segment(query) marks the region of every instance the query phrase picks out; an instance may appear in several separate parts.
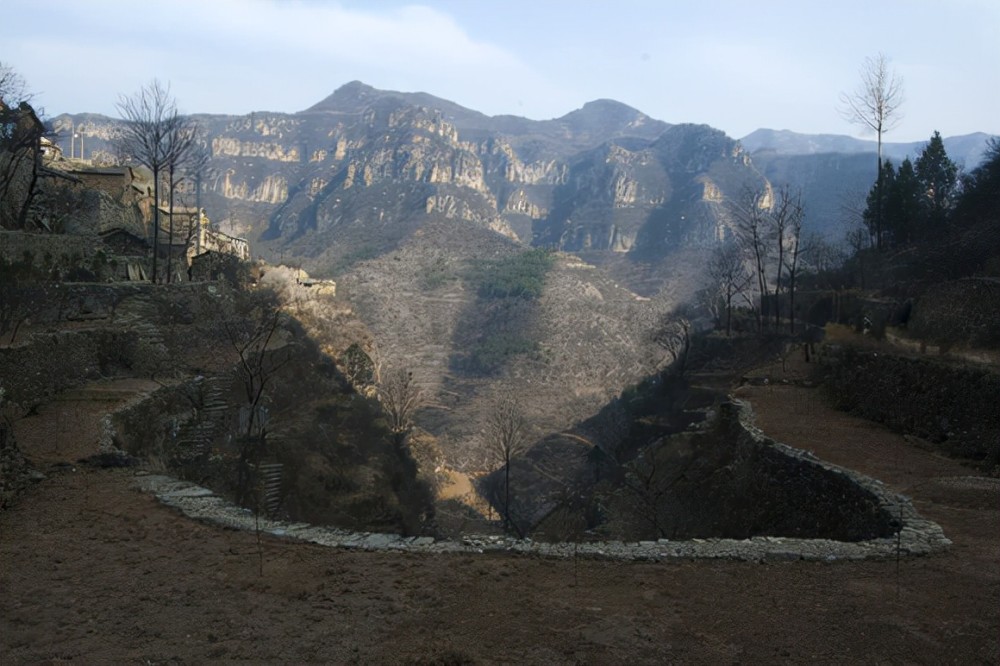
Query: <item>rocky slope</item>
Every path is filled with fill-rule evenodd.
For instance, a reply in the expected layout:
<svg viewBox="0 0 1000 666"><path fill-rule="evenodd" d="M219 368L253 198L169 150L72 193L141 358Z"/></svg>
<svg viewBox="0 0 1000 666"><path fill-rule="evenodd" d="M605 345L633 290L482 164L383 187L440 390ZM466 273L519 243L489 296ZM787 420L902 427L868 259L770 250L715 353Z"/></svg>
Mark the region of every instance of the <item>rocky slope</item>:
<svg viewBox="0 0 1000 666"><path fill-rule="evenodd" d="M686 244L712 240L724 218L715 205L747 183L763 183L737 143L705 125L667 125L616 101L598 100L555 120L535 121L509 116L489 117L427 94L381 91L353 81L309 109L294 114L254 113L244 116L196 116L212 156L204 201L210 216L227 231L249 236L262 251L300 257L314 272L337 273L361 257L376 256L398 245L411 231L430 219L454 219L496 231L525 244L580 250L660 254ZM116 130L114 120L92 115L55 118L57 128L75 122L86 137L89 157L110 158Z"/></svg>
<svg viewBox="0 0 1000 666"><path fill-rule="evenodd" d="M250 237L256 253L301 266L318 276L334 275L371 330L380 353L404 360L421 377L433 405L420 420L431 431L465 443L475 436L496 384L511 385L522 394L541 433L565 428L629 384L656 369L664 353L650 340L664 312L700 287L698 260L727 230L724 202L746 185L766 184L736 142L708 126L664 124L616 101L598 100L553 121L534 121L510 116L490 117L426 94L381 91L354 81L307 110L293 114L255 113L245 116L196 116L212 156L202 201L211 219L227 232ZM484 263L517 256L527 245L583 254L585 261L564 253L555 258L539 299L485 303L479 296L473 275ZM88 116L78 118L91 150L110 152L114 121ZM469 372L484 354L491 357L488 373ZM182 194L182 204L192 203L191 191Z"/></svg>
<svg viewBox="0 0 1000 666"><path fill-rule="evenodd" d="M418 416L418 423L436 436L449 464L464 469L490 468L481 430L500 390L515 389L538 436L563 429L590 415L621 389L654 371L666 355L654 342L652 334L662 315L696 283L678 286L652 299L642 297L608 277L604 271L565 252L554 255L538 299L483 298L478 287L477 271L491 262L512 260L523 251L516 243L488 230L464 225L454 220L439 220L417 231L406 244L385 255L360 262L337 284L372 331L380 357L389 366L405 366L413 371L427 398L427 405Z"/></svg>

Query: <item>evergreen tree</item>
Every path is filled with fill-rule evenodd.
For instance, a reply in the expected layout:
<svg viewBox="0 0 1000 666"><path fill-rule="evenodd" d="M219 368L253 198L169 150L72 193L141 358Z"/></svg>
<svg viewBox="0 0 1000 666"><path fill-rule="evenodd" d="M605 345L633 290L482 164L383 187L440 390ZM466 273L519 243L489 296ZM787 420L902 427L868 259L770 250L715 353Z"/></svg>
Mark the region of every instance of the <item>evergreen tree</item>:
<svg viewBox="0 0 1000 666"><path fill-rule="evenodd" d="M888 187L886 193L886 206L885 215L886 227L890 237L890 245L897 246L912 243L923 235L925 225L921 206L923 187L917 176L912 162L907 158L902 163L892 178L888 179Z"/></svg>
<svg viewBox="0 0 1000 666"><path fill-rule="evenodd" d="M963 178L961 195L957 199L954 214L955 222L961 226L967 226L985 218L1000 219L1000 138L993 137L989 141L981 164Z"/></svg>
<svg viewBox="0 0 1000 666"><path fill-rule="evenodd" d="M940 133L936 130L915 163L915 170L924 194L923 203L925 214L925 222L928 226L927 231L931 234L941 233L948 212L952 206L958 181L958 168L947 156Z"/></svg>
<svg viewBox="0 0 1000 666"><path fill-rule="evenodd" d="M891 160L887 159L882 164L881 170L866 199L866 207L863 213L863 220L868 230L872 247L881 247L884 241L886 222L888 215L888 208L890 197L888 193L894 189L895 173Z"/></svg>

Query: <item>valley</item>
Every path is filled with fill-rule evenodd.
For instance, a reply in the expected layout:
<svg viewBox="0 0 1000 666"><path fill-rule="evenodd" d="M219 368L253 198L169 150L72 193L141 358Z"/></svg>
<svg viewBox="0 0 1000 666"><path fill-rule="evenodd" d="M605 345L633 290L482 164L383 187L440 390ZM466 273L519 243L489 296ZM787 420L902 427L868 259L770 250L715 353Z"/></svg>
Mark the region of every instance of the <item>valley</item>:
<svg viewBox="0 0 1000 666"><path fill-rule="evenodd" d="M142 124L82 113L41 120L29 103L1 106L0 167L0 558L0 648L15 662L239 661L409 664L926 661L991 662L999 659L995 525L1000 487L1000 418L991 404L1000 387L999 143L985 134L947 141L971 163L961 174L936 131L927 144L885 148L915 158L879 166L859 143L761 130L739 141L708 125L664 123L620 102L601 98L551 121L487 115L428 94L378 90L355 80L301 112L173 116L153 122L175 152L153 167L133 134ZM91 151L83 160L48 137L67 129Z"/></svg>

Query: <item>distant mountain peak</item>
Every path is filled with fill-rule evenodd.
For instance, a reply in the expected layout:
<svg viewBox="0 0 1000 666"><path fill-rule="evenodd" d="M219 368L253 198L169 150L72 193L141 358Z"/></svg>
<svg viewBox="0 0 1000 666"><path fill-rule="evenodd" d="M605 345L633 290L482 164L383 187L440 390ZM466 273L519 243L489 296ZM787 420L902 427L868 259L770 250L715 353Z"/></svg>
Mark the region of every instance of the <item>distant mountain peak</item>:
<svg viewBox="0 0 1000 666"><path fill-rule="evenodd" d="M825 154L855 154L876 152L876 142L843 135L829 134L808 134L785 130L777 130L761 128L740 139L741 144L750 154L766 153L789 156ZM950 158L967 168L972 168L981 162L991 135L978 132L966 135L944 137L944 144ZM914 159L927 144L927 140L911 142L883 142L883 156L897 162L907 157Z"/></svg>
<svg viewBox="0 0 1000 666"><path fill-rule="evenodd" d="M570 112L560 118L560 120L571 122L578 119L597 120L609 120L622 121L631 118L649 118L645 114L626 104L615 100L603 98L587 102L581 108Z"/></svg>
<svg viewBox="0 0 1000 666"><path fill-rule="evenodd" d="M577 133L597 135L637 135L652 139L667 128L669 124L653 119L640 111L624 103L609 99L598 99L585 103L582 107L563 116L555 121L564 124Z"/></svg>
<svg viewBox="0 0 1000 666"><path fill-rule="evenodd" d="M580 111L594 110L603 111L616 111L636 113L640 113L637 109L616 100L605 98L600 98L595 100L589 101L584 104Z"/></svg>
<svg viewBox="0 0 1000 666"><path fill-rule="evenodd" d="M305 112L315 112L328 111L343 112L356 111L365 106L382 92L358 80L354 80L339 87L331 94L319 102L305 110Z"/></svg>

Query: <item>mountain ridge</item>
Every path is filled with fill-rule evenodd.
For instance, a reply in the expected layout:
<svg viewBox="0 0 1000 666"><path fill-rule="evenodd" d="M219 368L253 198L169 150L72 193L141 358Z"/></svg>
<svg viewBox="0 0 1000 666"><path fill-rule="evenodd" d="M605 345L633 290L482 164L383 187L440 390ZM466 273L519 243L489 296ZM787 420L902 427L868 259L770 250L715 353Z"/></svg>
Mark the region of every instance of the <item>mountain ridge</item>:
<svg viewBox="0 0 1000 666"><path fill-rule="evenodd" d="M753 155L763 152L772 152L778 155L811 155L825 153L853 154L858 153L876 153L877 143L873 140L867 140L833 133L809 134L786 130L760 128L741 138L740 142ZM987 142L994 136L982 131L968 134L943 137L945 148L952 160L969 170L982 162ZM922 141L901 142L882 141L883 156L898 162L907 157L914 160L926 144L926 140Z"/></svg>
<svg viewBox="0 0 1000 666"><path fill-rule="evenodd" d="M818 200L806 225L830 231L839 213L834 190L864 190L874 176L874 160L856 159L872 146L862 140L832 134L807 135L785 130L759 130L738 141L707 125L664 123L614 99L596 99L556 119L534 120L512 116L489 116L427 93L380 90L353 80L303 111L292 114L256 112L244 116L194 115L204 125L215 175L207 185L204 204L216 220L226 220L225 231L250 238L267 255L287 251L318 262L309 267L320 274L348 264L349 257L390 249L426 215L462 218L531 245L541 244L571 251L607 251L622 255L664 256L679 244L705 243L725 237L725 201L748 183L764 184L763 179L802 187ZM88 150L102 149L109 158L116 120L79 115L57 117L56 123L84 134ZM987 134L945 139L946 146L985 146ZM959 163L968 154L948 152ZM898 144L885 145L890 158ZM912 151L919 143L899 144ZM821 173L824 187L816 186Z"/></svg>

